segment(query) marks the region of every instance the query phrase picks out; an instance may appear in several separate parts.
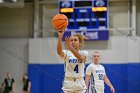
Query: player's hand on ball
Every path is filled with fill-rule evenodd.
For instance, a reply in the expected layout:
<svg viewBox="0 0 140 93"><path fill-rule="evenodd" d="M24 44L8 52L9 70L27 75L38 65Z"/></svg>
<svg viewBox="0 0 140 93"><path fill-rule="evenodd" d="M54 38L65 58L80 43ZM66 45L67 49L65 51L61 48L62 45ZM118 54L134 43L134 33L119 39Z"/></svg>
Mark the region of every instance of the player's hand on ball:
<svg viewBox="0 0 140 93"><path fill-rule="evenodd" d="M65 31L65 29L61 30L59 30L57 31L58 35L58 36L62 36L62 38Z"/></svg>

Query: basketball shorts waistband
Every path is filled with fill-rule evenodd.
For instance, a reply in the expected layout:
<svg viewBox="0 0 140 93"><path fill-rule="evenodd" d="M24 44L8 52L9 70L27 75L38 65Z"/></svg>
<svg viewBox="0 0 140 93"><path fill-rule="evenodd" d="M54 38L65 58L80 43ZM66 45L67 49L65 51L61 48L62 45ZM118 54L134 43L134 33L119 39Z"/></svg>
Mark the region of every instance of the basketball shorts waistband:
<svg viewBox="0 0 140 93"><path fill-rule="evenodd" d="M65 77L65 80L73 80L73 81L85 79L82 77L77 78L71 77Z"/></svg>

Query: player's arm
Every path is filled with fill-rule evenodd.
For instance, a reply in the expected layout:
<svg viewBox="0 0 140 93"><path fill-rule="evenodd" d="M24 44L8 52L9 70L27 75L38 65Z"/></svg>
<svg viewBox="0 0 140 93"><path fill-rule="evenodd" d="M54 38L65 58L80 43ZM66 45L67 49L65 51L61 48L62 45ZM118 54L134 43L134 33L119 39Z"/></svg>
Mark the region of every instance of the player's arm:
<svg viewBox="0 0 140 93"><path fill-rule="evenodd" d="M58 33L58 41L57 48L57 52L60 57L64 57L64 52L62 50L62 40L64 32L64 31L59 32L61 31L57 31Z"/></svg>
<svg viewBox="0 0 140 93"><path fill-rule="evenodd" d="M86 86L87 88L86 93L88 93L89 80L91 79L92 68L91 65L88 65L86 69L86 75L85 80Z"/></svg>
<svg viewBox="0 0 140 93"><path fill-rule="evenodd" d="M3 87L5 90L6 84L6 78L3 83Z"/></svg>
<svg viewBox="0 0 140 93"><path fill-rule="evenodd" d="M90 77L90 75L88 74L86 74L86 79L85 80L86 86L87 88L86 93L88 93L88 88Z"/></svg>
<svg viewBox="0 0 140 93"><path fill-rule="evenodd" d="M31 87L31 81L29 81L28 84L28 91L30 91Z"/></svg>
<svg viewBox="0 0 140 93"><path fill-rule="evenodd" d="M13 78L12 81L13 82L12 85L12 91L14 91L15 82Z"/></svg>
<svg viewBox="0 0 140 93"><path fill-rule="evenodd" d="M108 75L104 75L104 79L103 77L105 83L109 86L111 91L113 92L111 93L115 93L115 90L113 86L107 76Z"/></svg>
<svg viewBox="0 0 140 93"><path fill-rule="evenodd" d="M2 82L1 87L1 88L3 92L5 87L4 83L5 82Z"/></svg>
<svg viewBox="0 0 140 93"><path fill-rule="evenodd" d="M86 56L79 53L72 47L70 47L70 50L78 60L82 62L86 62Z"/></svg>
<svg viewBox="0 0 140 93"><path fill-rule="evenodd" d="M72 47L70 39L70 37L66 37L65 39L67 48L70 50L79 61L84 62L86 61L86 56L81 54L76 50Z"/></svg>

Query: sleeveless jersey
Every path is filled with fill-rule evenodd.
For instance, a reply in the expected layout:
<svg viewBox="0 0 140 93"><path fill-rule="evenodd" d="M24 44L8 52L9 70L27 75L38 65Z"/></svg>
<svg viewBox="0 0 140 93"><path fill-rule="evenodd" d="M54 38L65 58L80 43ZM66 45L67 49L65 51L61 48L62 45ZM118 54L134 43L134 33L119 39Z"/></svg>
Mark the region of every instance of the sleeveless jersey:
<svg viewBox="0 0 140 93"><path fill-rule="evenodd" d="M63 51L65 54L64 58L63 58L65 62L65 77L70 77L77 78L84 77L84 72L85 62L81 62L75 57L71 51L67 50L63 50ZM86 51L80 51L78 52L82 55L85 55L86 56L86 60L87 60L88 52Z"/></svg>
<svg viewBox="0 0 140 93"><path fill-rule="evenodd" d="M105 70L103 66L99 64L97 65L93 63L92 63L89 65L88 66L86 69L86 74L91 75L91 78L90 83L91 81L94 85L92 86L95 86L96 89L97 87L100 88L104 89L104 82L103 78L105 74L106 76L106 74Z"/></svg>

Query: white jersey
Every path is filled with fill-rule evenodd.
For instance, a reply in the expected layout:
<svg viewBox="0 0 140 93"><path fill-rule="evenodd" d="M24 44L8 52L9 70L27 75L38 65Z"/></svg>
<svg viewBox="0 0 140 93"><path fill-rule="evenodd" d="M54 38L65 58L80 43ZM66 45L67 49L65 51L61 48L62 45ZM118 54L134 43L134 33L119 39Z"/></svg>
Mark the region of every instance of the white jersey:
<svg viewBox="0 0 140 93"><path fill-rule="evenodd" d="M103 66L99 64L97 65L93 63L91 63L91 65L90 63L86 69L86 74L91 75L91 81L90 81L93 85L94 87L95 85L95 90L97 88L104 89L104 82L103 78L105 74L106 76L105 70Z"/></svg>
<svg viewBox="0 0 140 93"><path fill-rule="evenodd" d="M78 61L78 59L74 56L72 52L68 50L63 50L63 51L65 54L64 58L65 64L65 77L70 77L77 78L84 77L84 74L85 62L82 62ZM86 56L87 59L88 53L87 51L79 51L79 53Z"/></svg>

